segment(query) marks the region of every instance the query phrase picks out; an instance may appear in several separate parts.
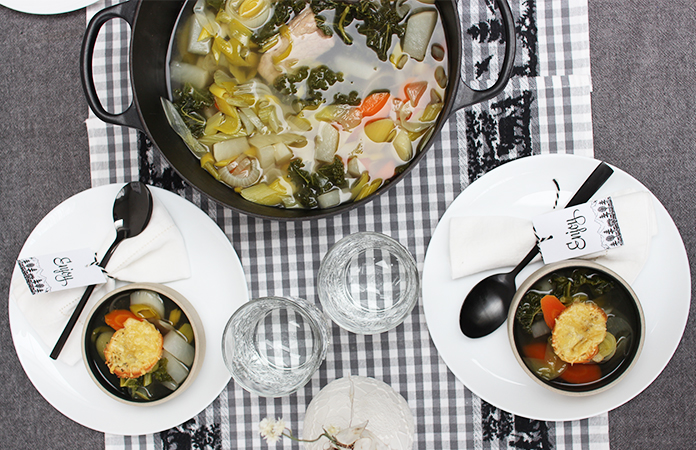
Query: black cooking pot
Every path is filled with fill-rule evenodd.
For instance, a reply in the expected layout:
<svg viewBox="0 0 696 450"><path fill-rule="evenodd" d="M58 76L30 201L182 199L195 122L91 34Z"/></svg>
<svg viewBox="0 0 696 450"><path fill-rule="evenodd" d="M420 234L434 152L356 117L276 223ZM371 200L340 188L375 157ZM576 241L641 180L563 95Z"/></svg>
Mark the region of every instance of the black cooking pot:
<svg viewBox="0 0 696 450"><path fill-rule="evenodd" d="M239 212L262 218L285 219L304 219L325 217L345 212L374 199L402 179L420 160L447 119L457 110L493 98L502 92L510 77L514 65L515 45L515 28L512 13L506 0L496 0L504 24L506 45L505 55L497 81L487 89L479 91L470 89L459 77L462 58L460 21L454 0L439 0L435 2L440 12L447 40L449 82L443 109L428 143L414 158L407 169L383 186L374 194L361 201L342 204L333 208L308 210L276 208L255 204L244 199L230 188L216 180L200 167L199 162L169 125L162 108L160 97L169 98L168 60L172 35L186 0L130 0L107 8L96 14L87 26L81 52L81 76L88 103L95 115L105 122L134 128L145 132L175 170L191 185L208 197ZM99 31L103 24L114 18L122 18L131 26L131 40L129 56L131 85L134 93L132 103L122 114L113 114L106 111L99 100L93 80L92 63L93 52Z"/></svg>

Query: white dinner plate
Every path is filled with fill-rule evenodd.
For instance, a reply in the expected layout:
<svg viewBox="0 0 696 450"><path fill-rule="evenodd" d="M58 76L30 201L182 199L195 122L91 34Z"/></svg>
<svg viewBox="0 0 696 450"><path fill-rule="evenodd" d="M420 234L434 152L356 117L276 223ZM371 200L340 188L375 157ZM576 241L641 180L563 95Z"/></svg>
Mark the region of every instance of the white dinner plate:
<svg viewBox="0 0 696 450"><path fill-rule="evenodd" d="M0 0L0 4L16 11L32 14L43 15L60 14L74 11L90 5L98 0Z"/></svg>
<svg viewBox="0 0 696 450"><path fill-rule="evenodd" d="M79 361L71 366L48 357L51 350L31 328L12 296L9 302L9 316L11 332L19 359L30 380L45 399L67 417L87 427L103 432L124 435L138 435L158 432L179 425L197 414L209 405L227 385L231 377L224 363L221 348L222 332L229 317L239 306L248 301L248 291L245 276L239 259L227 237L211 218L193 204L171 192L150 186L151 193L163 203L183 236L190 260L191 277L166 284L181 293L195 308L203 323L207 344L203 365L193 384L182 394L163 404L152 406L138 406L122 403L107 396L91 379L83 362ZM50 212L33 230L20 252L20 257L43 254L73 248L90 248L98 250L113 227L112 208L115 196L124 184L113 184L86 190L66 200ZM21 277L13 276L13 282L24 282Z"/></svg>
<svg viewBox="0 0 696 450"><path fill-rule="evenodd" d="M522 158L505 164L486 174L466 188L452 203L439 222L426 253L423 274L423 302L428 328L434 343L444 361L457 378L470 390L488 403L513 414L539 420L560 421L575 420L594 416L618 407L642 392L661 372L670 360L680 341L688 318L691 289L689 264L681 237L669 214L656 198L652 195L658 226L658 234L653 237L648 260L633 285L644 310L646 322L645 345L637 363L621 382L607 391L589 397L572 397L552 392L539 385L524 372L515 359L509 342L505 325L486 337L475 339L464 337L459 328L459 315L463 299L475 284L486 276L509 269L492 270L454 280L451 276L449 257L449 224L451 218L468 214L514 216L528 218L546 212L555 199L556 193L552 177L560 183L560 204L565 204L600 161L591 158L569 155L541 155ZM648 191L643 185L626 173L614 167L615 172L598 192L597 197L611 195L620 191L633 190ZM524 269L517 278L518 283L541 266L540 261Z"/></svg>

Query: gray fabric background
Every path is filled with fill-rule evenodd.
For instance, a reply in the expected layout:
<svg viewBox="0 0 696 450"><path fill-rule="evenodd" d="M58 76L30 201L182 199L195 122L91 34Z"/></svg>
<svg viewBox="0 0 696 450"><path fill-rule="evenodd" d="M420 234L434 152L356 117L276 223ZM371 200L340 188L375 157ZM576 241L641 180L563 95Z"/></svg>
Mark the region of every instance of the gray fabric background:
<svg viewBox="0 0 696 450"><path fill-rule="evenodd" d="M0 449L103 449L103 434L79 426L59 413L34 389L18 362L9 331L7 304L10 274L22 243L42 217L64 199L90 187L87 134L84 122L88 114L78 74L78 57L85 24L84 11L49 17L25 15L0 6L0 209L0 415ZM694 275L696 236L693 204L696 196L695 181L691 175L696 169L696 5L690 0L590 0L589 11L593 86L593 112L595 156L627 171L649 188L670 212L684 239ZM669 365L656 381L633 401L609 413L612 449L692 448L696 440L696 405L696 332L693 325L696 315L692 310L682 342Z"/></svg>

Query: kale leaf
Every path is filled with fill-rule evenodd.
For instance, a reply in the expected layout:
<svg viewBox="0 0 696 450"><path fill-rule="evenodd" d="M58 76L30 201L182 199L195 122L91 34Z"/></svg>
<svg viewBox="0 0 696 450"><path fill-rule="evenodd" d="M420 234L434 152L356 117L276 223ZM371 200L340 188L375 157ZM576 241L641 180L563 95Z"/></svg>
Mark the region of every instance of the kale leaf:
<svg viewBox="0 0 696 450"><path fill-rule="evenodd" d="M174 381L167 370L167 358L161 358L155 365L151 371L137 378L124 378L120 379L120 387L124 387L128 389L129 393L133 399L139 399L151 400L148 391L139 390L140 388L149 386L152 382L154 380L161 382Z"/></svg>
<svg viewBox="0 0 696 450"><path fill-rule="evenodd" d="M333 104L345 104L351 106L359 106L363 100L359 97L359 93L356 91L352 91L348 94L336 93L334 96Z"/></svg>
<svg viewBox="0 0 696 450"><path fill-rule="evenodd" d="M294 100L298 104L300 108L315 108L325 102L322 92L327 90L337 82L343 82L343 74L340 72L335 72L325 65L321 65L310 70L308 66L302 66L298 68L292 73L287 73L279 75L273 83L273 88L282 95L288 96L292 96L298 92L297 84L305 81L307 93L304 98Z"/></svg>
<svg viewBox="0 0 696 450"><path fill-rule="evenodd" d="M154 379L160 382L173 381L173 380L167 369L168 358L165 358L160 359L156 368L151 373Z"/></svg>
<svg viewBox="0 0 696 450"><path fill-rule="evenodd" d="M306 80L309 75L309 68L306 66L301 66L293 73L285 73L278 76L274 82L273 87L280 93L287 96L294 95L297 91L296 84Z"/></svg>
<svg viewBox="0 0 696 450"><path fill-rule="evenodd" d="M574 296L583 293L591 299L594 299L608 292L614 288L614 283L610 280L604 278L601 274L593 273L589 275L587 271L578 269L567 275L559 273L553 273L548 280L553 287L550 291L545 291L531 290L526 293L520 302L516 315L516 319L525 331L531 333L531 328L538 314L541 314L541 300L544 296L549 294L555 296L567 306L574 301Z"/></svg>
<svg viewBox="0 0 696 450"><path fill-rule="evenodd" d="M202 136L206 123L206 119L199 111L214 104L214 97L210 92L198 90L189 83L187 83L180 89L174 89L174 96L175 100L173 103L187 126L196 138Z"/></svg>
<svg viewBox="0 0 696 450"><path fill-rule="evenodd" d="M313 174L304 169L304 164L300 158L296 158L291 160L289 165L288 172L290 179L296 188L294 196L301 205L307 208L312 208L318 206L318 202L317 197L329 191L335 187L342 187L346 185L345 170L342 159L336 155L332 163L319 166Z"/></svg>
<svg viewBox="0 0 696 450"><path fill-rule="evenodd" d="M335 72L325 65L321 65L312 69L311 68L307 81L307 86L309 90L317 91L318 90L328 90L328 88L337 82L343 82L344 78L342 72Z"/></svg>
<svg viewBox="0 0 696 450"><path fill-rule="evenodd" d="M332 163L326 164L320 166L316 169L316 173L326 178L332 185L332 186L341 187L345 186L346 182L345 175L345 170L343 162L341 158L336 155Z"/></svg>
<svg viewBox="0 0 696 450"><path fill-rule="evenodd" d="M342 39L345 44L349 45L353 44L353 37L345 30L355 21L360 22L356 28L358 33L366 37L367 46L375 51L380 60L384 61L388 60L388 52L391 47L394 35L401 40L405 32L406 26L403 18L397 10L400 0L379 0L379 2L369 1L351 2L332 0L312 0L312 9L315 15L325 10L334 10L333 30Z"/></svg>
<svg viewBox="0 0 696 450"><path fill-rule="evenodd" d="M304 164L300 158L291 159L288 169L288 174L296 189L294 196L303 207L308 208L312 208L318 206L317 195L312 189L311 184L312 176L304 168Z"/></svg>
<svg viewBox="0 0 696 450"><path fill-rule="evenodd" d="M388 52L391 47L393 35L400 39L404 36L406 27L405 23L401 23L403 19L397 12L397 6L398 0L381 0L381 6L378 10L374 3L370 2L360 2L356 4L357 12L356 17L364 23L357 26L357 32L367 37L367 46L373 49L381 61L386 61L388 57Z"/></svg>
<svg viewBox="0 0 696 450"><path fill-rule="evenodd" d="M351 45L355 39L345 30L355 21L360 22L356 27L358 33L366 37L367 46L375 51L380 60L386 61L394 37L399 39L403 38L406 27L404 20L405 16L401 16L398 11L400 0L387 0L350 2L343 0L278 0L275 5L274 13L270 20L251 37L252 41L260 45L278 33L281 26L288 23L292 17L298 14L309 4L314 14L317 27L327 36L332 36L334 31L346 45ZM327 20L322 13L333 12L333 21L331 27L327 24Z"/></svg>

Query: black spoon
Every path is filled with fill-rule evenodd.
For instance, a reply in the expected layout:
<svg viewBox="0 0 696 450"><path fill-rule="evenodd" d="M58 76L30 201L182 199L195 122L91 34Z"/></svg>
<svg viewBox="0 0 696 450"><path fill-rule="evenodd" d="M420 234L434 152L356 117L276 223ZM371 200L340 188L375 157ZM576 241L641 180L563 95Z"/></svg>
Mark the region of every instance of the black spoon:
<svg viewBox="0 0 696 450"><path fill-rule="evenodd" d="M475 285L466 297L460 312L460 329L467 337L476 338L485 336L496 330L507 318L509 306L516 291L515 279L519 272L530 263L533 258L539 253L539 249L536 245L513 270L507 273L496 274L485 278ZM587 202L612 174L614 170L602 161L583 184L566 206L573 206Z"/></svg>
<svg viewBox="0 0 696 450"><path fill-rule="evenodd" d="M106 266L116 248L124 240L139 235L146 227L150 220L152 214L153 204L151 193L144 183L137 181L126 184L119 192L116 197L113 208L113 218L116 231L116 237L99 264L102 268ZM76 307L50 355L53 360L57 359L96 285L91 285L86 290Z"/></svg>

